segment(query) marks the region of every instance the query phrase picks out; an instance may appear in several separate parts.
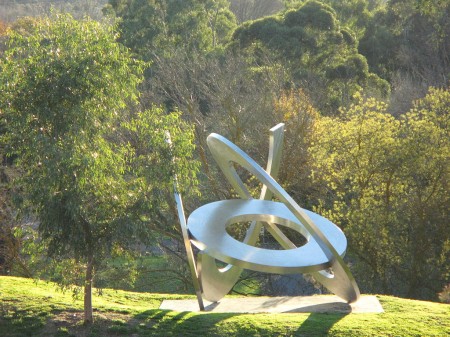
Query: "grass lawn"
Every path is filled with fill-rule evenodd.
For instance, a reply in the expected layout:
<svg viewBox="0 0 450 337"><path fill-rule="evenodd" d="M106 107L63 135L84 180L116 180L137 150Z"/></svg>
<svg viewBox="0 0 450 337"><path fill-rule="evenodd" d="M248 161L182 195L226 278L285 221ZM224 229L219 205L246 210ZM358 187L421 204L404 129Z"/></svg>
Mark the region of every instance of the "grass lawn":
<svg viewBox="0 0 450 337"><path fill-rule="evenodd" d="M158 309L162 299L171 299L194 298L188 295L137 293L115 290L103 290L102 296L94 295L95 323L88 327L82 325L82 300L73 299L71 292L62 293L53 283L13 277L0 277L0 337L25 336L92 336L128 336L132 337L151 336L311 336L349 336L353 337L374 336L395 336L404 337L432 336L441 337L450 336L450 305L430 302L410 300L386 296L377 296L386 312L379 314L305 314L301 313L279 314L235 314L172 312Z"/></svg>

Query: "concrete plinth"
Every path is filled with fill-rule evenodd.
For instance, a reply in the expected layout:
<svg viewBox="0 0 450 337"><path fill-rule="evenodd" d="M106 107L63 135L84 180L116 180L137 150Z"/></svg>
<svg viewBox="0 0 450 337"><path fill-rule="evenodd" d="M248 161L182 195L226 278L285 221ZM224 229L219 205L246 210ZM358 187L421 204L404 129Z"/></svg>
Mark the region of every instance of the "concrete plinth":
<svg viewBox="0 0 450 337"><path fill-rule="evenodd" d="M338 297L333 295L315 295L313 296L275 297L256 297L224 298L219 302L213 303L205 301L205 311L217 313L347 313L380 313L384 311L381 305L376 297L371 295L365 295L360 298L358 302L349 304ZM194 299L190 300L164 300L161 305L160 309L182 312L182 311L199 312L198 302Z"/></svg>

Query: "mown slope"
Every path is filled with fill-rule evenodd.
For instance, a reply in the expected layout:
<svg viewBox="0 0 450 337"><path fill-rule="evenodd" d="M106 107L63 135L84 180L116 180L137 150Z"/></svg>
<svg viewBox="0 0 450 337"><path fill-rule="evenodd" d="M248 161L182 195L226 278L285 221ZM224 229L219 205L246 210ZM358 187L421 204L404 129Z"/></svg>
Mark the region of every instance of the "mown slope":
<svg viewBox="0 0 450 337"><path fill-rule="evenodd" d="M163 299L187 298L191 296L126 292L106 289L99 295L94 296L95 316L96 321L91 327L82 326L82 302L72 298L72 292L61 293L52 283L12 277L0 277L0 337L23 336L194 336L345 336L351 337L374 336L432 336L441 337L450 335L450 305L444 304L403 299L387 296L377 296L386 312L381 314L258 314L250 314L182 313L158 310L160 304Z"/></svg>

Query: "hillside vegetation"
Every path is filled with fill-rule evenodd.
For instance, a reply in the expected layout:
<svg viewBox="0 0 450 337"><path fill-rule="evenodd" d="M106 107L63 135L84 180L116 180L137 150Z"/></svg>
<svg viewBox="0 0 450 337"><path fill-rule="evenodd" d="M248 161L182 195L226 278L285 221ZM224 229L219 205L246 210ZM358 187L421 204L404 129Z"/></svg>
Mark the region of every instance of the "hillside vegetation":
<svg viewBox="0 0 450 337"><path fill-rule="evenodd" d="M0 277L0 335L4 337L35 336L205 336L327 336L353 337L374 336L447 336L450 332L450 306L445 304L403 299L387 296L377 296L386 312L379 314L272 314L236 314L173 312L158 309L162 300L190 298L186 295L138 293L104 289L101 295L94 295L95 323L87 328L79 323L83 305L81 300L72 298L71 292L62 293L53 283L13 277Z"/></svg>
<svg viewBox="0 0 450 337"><path fill-rule="evenodd" d="M20 17L29 16L38 16L48 14L51 8L62 11L71 13L77 17L81 17L88 15L96 19L101 19L102 15L101 11L102 7L106 4L107 0L0 0L0 20L8 22L12 22Z"/></svg>

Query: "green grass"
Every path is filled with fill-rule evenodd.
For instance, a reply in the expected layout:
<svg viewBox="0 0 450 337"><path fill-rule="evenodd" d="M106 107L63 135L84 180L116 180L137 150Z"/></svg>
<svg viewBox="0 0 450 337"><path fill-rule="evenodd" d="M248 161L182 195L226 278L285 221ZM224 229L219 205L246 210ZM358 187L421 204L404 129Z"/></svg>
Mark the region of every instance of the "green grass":
<svg viewBox="0 0 450 337"><path fill-rule="evenodd" d="M379 314L303 314L299 313L283 314L233 314L174 312L157 309L163 299L172 299L193 298L193 296L126 292L118 290L103 290L102 296L94 296L95 323L88 327L82 325L82 302L72 298L71 292L61 293L53 283L13 277L0 277L0 337L23 336L130 336L134 337L149 336L318 336L349 336L353 337L376 336L397 336L406 337L431 336L442 337L450 335L450 305L430 302L409 300L387 296L377 296L386 312Z"/></svg>

